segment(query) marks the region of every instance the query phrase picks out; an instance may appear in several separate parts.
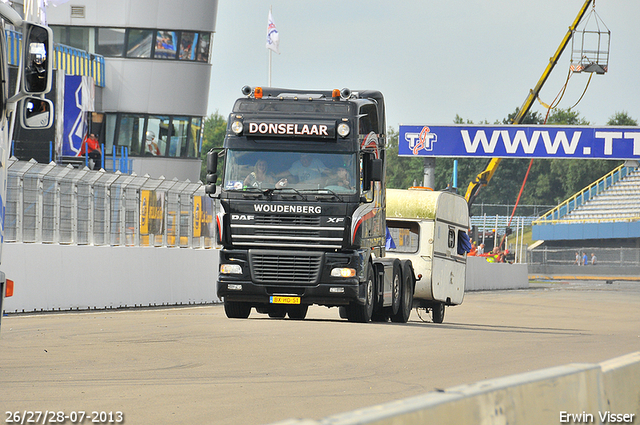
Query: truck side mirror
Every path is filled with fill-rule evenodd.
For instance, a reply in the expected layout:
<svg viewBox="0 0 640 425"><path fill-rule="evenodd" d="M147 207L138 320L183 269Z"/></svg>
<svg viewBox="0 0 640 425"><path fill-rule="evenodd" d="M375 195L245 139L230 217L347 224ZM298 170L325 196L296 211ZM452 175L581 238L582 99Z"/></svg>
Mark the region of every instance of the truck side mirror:
<svg viewBox="0 0 640 425"><path fill-rule="evenodd" d="M218 178L217 173L217 165L218 153L211 149L207 154L206 160L207 162L207 173L206 178L205 193L209 195L213 195L216 193L217 189L216 183Z"/></svg>
<svg viewBox="0 0 640 425"><path fill-rule="evenodd" d="M28 94L43 94L51 90L52 76L52 61L50 55L52 52L53 36L52 31L49 27L30 23L26 23L23 32L23 62L21 80L21 92Z"/></svg>
<svg viewBox="0 0 640 425"><path fill-rule="evenodd" d="M207 154L207 173L216 174L217 172L217 163L218 153L211 149Z"/></svg>
<svg viewBox="0 0 640 425"><path fill-rule="evenodd" d="M371 180L374 181L382 181L383 177L383 163L382 159L372 159L371 164Z"/></svg>
<svg viewBox="0 0 640 425"><path fill-rule="evenodd" d="M53 104L50 100L33 97L28 97L22 100L20 110L20 118L21 126L26 129L46 129L50 128L53 122Z"/></svg>

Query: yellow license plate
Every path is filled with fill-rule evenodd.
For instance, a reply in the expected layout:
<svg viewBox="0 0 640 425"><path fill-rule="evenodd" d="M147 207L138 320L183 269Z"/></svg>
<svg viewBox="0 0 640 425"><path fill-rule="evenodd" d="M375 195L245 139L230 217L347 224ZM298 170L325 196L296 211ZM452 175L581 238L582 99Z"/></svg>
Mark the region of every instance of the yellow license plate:
<svg viewBox="0 0 640 425"><path fill-rule="evenodd" d="M270 299L270 303L275 304L299 304L302 302L301 301L300 297L286 296L271 296Z"/></svg>

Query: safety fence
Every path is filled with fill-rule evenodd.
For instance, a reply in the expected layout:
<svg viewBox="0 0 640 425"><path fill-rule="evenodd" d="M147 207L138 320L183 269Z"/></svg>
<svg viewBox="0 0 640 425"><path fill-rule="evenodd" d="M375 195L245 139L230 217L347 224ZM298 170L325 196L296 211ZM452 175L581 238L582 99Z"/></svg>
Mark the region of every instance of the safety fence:
<svg viewBox="0 0 640 425"><path fill-rule="evenodd" d="M171 247L208 248L214 247L214 200L206 196L201 182L155 179L149 177L78 168L68 165L64 167L53 163L41 164L33 160L26 162L10 159L4 228L6 242L91 245Z"/></svg>
<svg viewBox="0 0 640 425"><path fill-rule="evenodd" d="M587 267L598 266L623 267L635 267L640 266L640 249L636 248L612 248L594 247L572 248L557 248L541 247L529 251L527 262L532 265L562 265L566 266L575 265L584 265L584 254L586 254L587 263ZM593 264L592 253L595 258L595 264Z"/></svg>

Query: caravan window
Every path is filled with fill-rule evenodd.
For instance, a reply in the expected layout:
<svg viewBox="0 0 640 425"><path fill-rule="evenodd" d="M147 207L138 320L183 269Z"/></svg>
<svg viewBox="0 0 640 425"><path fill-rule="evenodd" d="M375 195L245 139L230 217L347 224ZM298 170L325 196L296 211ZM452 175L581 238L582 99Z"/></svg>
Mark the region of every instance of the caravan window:
<svg viewBox="0 0 640 425"><path fill-rule="evenodd" d="M405 221L387 220L387 225L389 232L387 236L386 251L390 252L407 253L414 253L418 252L419 246L419 224L415 222Z"/></svg>

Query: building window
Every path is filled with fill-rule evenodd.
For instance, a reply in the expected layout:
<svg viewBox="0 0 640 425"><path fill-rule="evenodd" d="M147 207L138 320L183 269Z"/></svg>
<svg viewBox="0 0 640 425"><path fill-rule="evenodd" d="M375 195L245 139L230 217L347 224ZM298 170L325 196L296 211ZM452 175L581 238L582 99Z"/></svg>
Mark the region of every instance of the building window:
<svg viewBox="0 0 640 425"><path fill-rule="evenodd" d="M188 134L188 139L187 156L193 158L199 157L199 153L201 148L200 144L202 124L202 118L192 118L190 126L190 130Z"/></svg>
<svg viewBox="0 0 640 425"><path fill-rule="evenodd" d="M105 155L110 156L113 152L113 147L115 142L117 156L125 155L125 148L128 156L154 156L192 158L199 158L201 148L202 128L203 117L178 117L138 114L105 114L106 119L104 129Z"/></svg>
<svg viewBox="0 0 640 425"><path fill-rule="evenodd" d="M153 35L154 31L141 29L132 29L128 31L127 52L127 57L142 58L150 58L151 54Z"/></svg>
<svg viewBox="0 0 640 425"><path fill-rule="evenodd" d="M96 53L106 57L122 57L123 55L125 38L125 29L121 28L97 28Z"/></svg>
<svg viewBox="0 0 640 425"><path fill-rule="evenodd" d="M144 123L144 115L124 114L121 117L119 126L117 143L118 147L127 147L130 155L139 155L140 153L143 139Z"/></svg>
<svg viewBox="0 0 640 425"><path fill-rule="evenodd" d="M159 59L176 59L177 33L174 31L158 30L156 36L156 40L154 54L154 58Z"/></svg>
<svg viewBox="0 0 640 425"><path fill-rule="evenodd" d="M167 116L149 116L147 126L146 136L147 140L144 155L162 156L166 156L167 147L167 143L169 136L169 130L170 118Z"/></svg>
<svg viewBox="0 0 640 425"><path fill-rule="evenodd" d="M172 120L172 125L171 140L169 152L169 156L174 157L186 157L187 153L187 148L189 124L189 117L174 117Z"/></svg>
<svg viewBox="0 0 640 425"><path fill-rule="evenodd" d="M180 51L179 60L195 60L198 41L198 33L192 32L183 31L181 34Z"/></svg>
<svg viewBox="0 0 640 425"><path fill-rule="evenodd" d="M197 61L204 62L208 62L209 58L210 50L210 43L211 33L200 33L200 38L198 44Z"/></svg>

